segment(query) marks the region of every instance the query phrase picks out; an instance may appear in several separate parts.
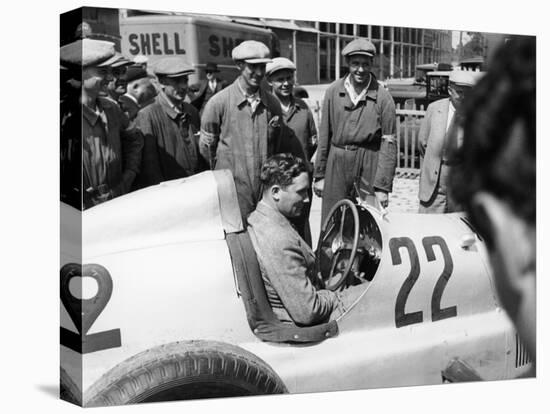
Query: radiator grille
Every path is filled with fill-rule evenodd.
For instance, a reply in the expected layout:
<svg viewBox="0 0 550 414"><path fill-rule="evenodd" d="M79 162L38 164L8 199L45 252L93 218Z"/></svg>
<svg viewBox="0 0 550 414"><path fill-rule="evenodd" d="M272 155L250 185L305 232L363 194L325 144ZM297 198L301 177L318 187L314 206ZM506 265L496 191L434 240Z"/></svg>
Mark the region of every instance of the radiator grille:
<svg viewBox="0 0 550 414"><path fill-rule="evenodd" d="M532 361L531 357L527 351L525 347L521 341L518 334L516 332L516 348L515 367L518 368L528 364Z"/></svg>

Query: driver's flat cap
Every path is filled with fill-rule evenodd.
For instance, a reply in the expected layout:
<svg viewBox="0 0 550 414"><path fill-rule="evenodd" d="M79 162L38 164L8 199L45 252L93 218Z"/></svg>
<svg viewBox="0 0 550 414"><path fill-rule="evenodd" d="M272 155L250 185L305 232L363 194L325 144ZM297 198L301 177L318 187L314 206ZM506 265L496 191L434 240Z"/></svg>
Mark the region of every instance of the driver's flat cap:
<svg viewBox="0 0 550 414"><path fill-rule="evenodd" d="M252 40L248 40L242 42L232 50L232 56L233 60L238 61L244 61L248 63L254 64L261 63L267 63L271 62L270 54L270 50L264 43Z"/></svg>
<svg viewBox="0 0 550 414"><path fill-rule="evenodd" d="M157 76L161 76L174 78L178 77L187 76L195 72L194 68L190 65L186 63L184 59L179 57L167 57L159 60L156 64L154 68L154 72Z"/></svg>
<svg viewBox="0 0 550 414"><path fill-rule="evenodd" d="M376 49L374 45L368 40L364 38L357 38L346 45L342 51L342 55L345 56L357 55L358 54L367 56L371 57L376 54Z"/></svg>

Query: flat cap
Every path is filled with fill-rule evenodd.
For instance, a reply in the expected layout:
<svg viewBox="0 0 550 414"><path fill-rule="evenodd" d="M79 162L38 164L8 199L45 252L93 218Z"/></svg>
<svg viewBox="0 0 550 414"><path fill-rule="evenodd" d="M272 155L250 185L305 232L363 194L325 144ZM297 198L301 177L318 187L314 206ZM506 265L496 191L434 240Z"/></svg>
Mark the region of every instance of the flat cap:
<svg viewBox="0 0 550 414"><path fill-rule="evenodd" d="M282 57L276 57L278 58L273 58L271 62L266 65L266 75L270 75L280 70L284 70L285 69L295 71L296 67L294 63L290 60L286 58Z"/></svg>
<svg viewBox="0 0 550 414"><path fill-rule="evenodd" d="M187 76L195 71L193 67L185 62L184 58L178 57L168 57L158 60L154 68L154 73L158 76L162 76L174 78L183 76Z"/></svg>
<svg viewBox="0 0 550 414"><path fill-rule="evenodd" d="M129 66L125 74L122 78L124 80L128 83L142 78L146 78L150 76L144 68L143 67L135 65L137 66Z"/></svg>
<svg viewBox="0 0 550 414"><path fill-rule="evenodd" d="M92 66L109 66L109 61L115 54L115 47L114 43L107 41L85 38L60 47L60 59L62 64L85 67Z"/></svg>
<svg viewBox="0 0 550 414"><path fill-rule="evenodd" d="M354 40L347 44L341 52L343 56L348 56L358 54L364 55L372 57L376 54L376 49L374 45L368 40L364 38L359 38Z"/></svg>
<svg viewBox="0 0 550 414"><path fill-rule="evenodd" d="M244 61L248 63L267 63L271 61L270 56L270 52L267 46L263 43L256 41L252 40L248 40L242 42L232 50L232 56L233 60L238 61Z"/></svg>
<svg viewBox="0 0 550 414"><path fill-rule="evenodd" d="M147 56L139 54L134 57L133 62L137 64L145 64L149 61L148 60Z"/></svg>
<svg viewBox="0 0 550 414"><path fill-rule="evenodd" d="M474 85L480 76L480 72L469 71L461 70L453 70L449 76L449 81L457 85L470 87Z"/></svg>
<svg viewBox="0 0 550 414"><path fill-rule="evenodd" d="M112 58L111 57L112 61L109 66L113 67L113 68L132 65L133 63L132 61L128 59L120 53L116 52L114 56Z"/></svg>

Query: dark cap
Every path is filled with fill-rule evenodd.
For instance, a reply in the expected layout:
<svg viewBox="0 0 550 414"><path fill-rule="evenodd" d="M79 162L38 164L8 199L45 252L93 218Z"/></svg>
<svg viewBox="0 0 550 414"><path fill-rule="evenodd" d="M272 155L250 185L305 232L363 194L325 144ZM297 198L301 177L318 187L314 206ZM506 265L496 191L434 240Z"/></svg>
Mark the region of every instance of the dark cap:
<svg viewBox="0 0 550 414"><path fill-rule="evenodd" d="M60 47L60 59L62 64L73 66L80 66L84 67L93 66L109 66L111 59L115 54L115 47L114 43L107 41L85 38Z"/></svg>
<svg viewBox="0 0 550 414"><path fill-rule="evenodd" d="M210 62L208 62L205 67L205 71L208 72L214 73L219 72L218 68L216 63Z"/></svg>
<svg viewBox="0 0 550 414"><path fill-rule="evenodd" d="M140 66L135 65L137 66L129 66L125 74L122 78L124 80L128 83L142 78L146 78L150 76L148 75L147 71Z"/></svg>
<svg viewBox="0 0 550 414"><path fill-rule="evenodd" d="M242 42L232 50L232 56L233 60L238 61L244 61L251 64L260 63L267 63L271 62L270 56L270 52L267 46L263 43L256 41L252 40L248 40Z"/></svg>
<svg viewBox="0 0 550 414"><path fill-rule="evenodd" d="M349 56L359 54L371 57L376 54L376 49L374 45L368 40L363 38L359 38L352 41L346 45L342 51L342 56Z"/></svg>
<svg viewBox="0 0 550 414"><path fill-rule="evenodd" d="M157 61L154 69L154 73L158 76L170 77L172 78L184 76L188 76L189 74L194 73L194 69L191 65L187 64L183 58L179 57L167 57Z"/></svg>

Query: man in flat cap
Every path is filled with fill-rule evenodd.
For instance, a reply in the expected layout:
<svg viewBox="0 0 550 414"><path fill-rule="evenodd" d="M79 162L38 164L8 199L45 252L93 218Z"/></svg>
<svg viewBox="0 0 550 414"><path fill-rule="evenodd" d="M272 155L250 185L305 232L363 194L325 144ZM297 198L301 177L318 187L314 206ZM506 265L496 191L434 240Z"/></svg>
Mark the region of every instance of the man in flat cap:
<svg viewBox="0 0 550 414"><path fill-rule="evenodd" d="M232 57L241 72L238 78L229 86L212 97L206 105L201 119L200 150L204 158L208 160L212 169L228 169L232 171L235 181L239 205L244 219L253 211L260 197L260 170L262 163L279 149L281 133L282 115L281 107L273 95L260 86L265 76L265 66L270 60L270 51L263 43L255 41L244 41L232 50Z"/></svg>
<svg viewBox="0 0 550 414"><path fill-rule="evenodd" d="M61 62L81 84L79 101L71 101L76 104L64 109L62 114L61 135L61 196L64 201L79 209L85 209L128 192L138 171L143 142L139 133L132 129L128 129L127 120L117 105L100 96L111 78L110 67L115 55L114 43L105 41L85 38L62 47L60 51Z"/></svg>
<svg viewBox="0 0 550 414"><path fill-rule="evenodd" d="M280 103L286 125L293 133L286 136L288 151L293 155L302 159L307 167L310 184L312 179L313 166L310 160L313 155L316 146L317 132L312 113L306 103L302 99L293 97L296 67L292 60L282 57L277 57L266 65L266 73L267 81L271 88L273 94ZM290 219L302 238L311 246L311 233L309 223L309 215L311 204L307 203L299 217ZM308 191L310 200L312 196L311 184Z"/></svg>
<svg viewBox="0 0 550 414"><path fill-rule="evenodd" d="M449 75L449 97L432 102L428 107L419 132L419 149L424 158L420 172L419 193L419 212L428 214L447 213L458 211L459 207L448 194L447 181L451 166L456 163L454 155L461 142L461 130L458 126L459 121L458 111L464 98L474 84L479 72L455 70Z"/></svg>
<svg viewBox="0 0 550 414"><path fill-rule="evenodd" d="M135 119L140 109L141 109L153 102L154 99L157 94L155 87L152 85L151 78L147 72L141 66L133 65L128 68L123 79L126 84L126 92L119 97L119 103L124 113L125 111L131 122Z"/></svg>
<svg viewBox="0 0 550 414"><path fill-rule="evenodd" d="M121 54L117 52L115 55L115 60L109 65L111 70L112 79L108 83L104 92L106 98L112 100L113 103L119 104L119 99L126 91L126 82L124 78L127 68L133 62L127 59Z"/></svg>
<svg viewBox="0 0 550 414"><path fill-rule="evenodd" d="M206 79L191 88L195 91L191 96L191 104L198 110L201 115L207 103L213 95L225 88L227 86L227 82L216 75L219 71L216 63L209 62L206 64L205 71Z"/></svg>
<svg viewBox="0 0 550 414"><path fill-rule="evenodd" d="M349 69L349 74L343 78L335 81L326 91L322 111L321 124L319 130L319 143L315 165L314 181L314 190L318 196L322 196L322 223L326 219L333 205L341 199L348 197L353 193L355 181L367 182L367 189L375 194L381 207L388 206L388 193L392 191L393 180L397 163L396 138L396 115L394 102L388 91L380 87L375 76L371 71L375 47L369 40L358 38L349 43L342 51Z"/></svg>
<svg viewBox="0 0 550 414"><path fill-rule="evenodd" d="M161 90L153 103L139 111L135 123L144 136L144 144L141 171L136 180L136 187L141 188L157 184L164 181L190 176L206 169L206 164L201 160L198 148L198 135L200 127L200 118L198 112L191 104L184 102L188 89L188 75L195 71L182 57L166 57L156 62L154 72L157 77Z"/></svg>

